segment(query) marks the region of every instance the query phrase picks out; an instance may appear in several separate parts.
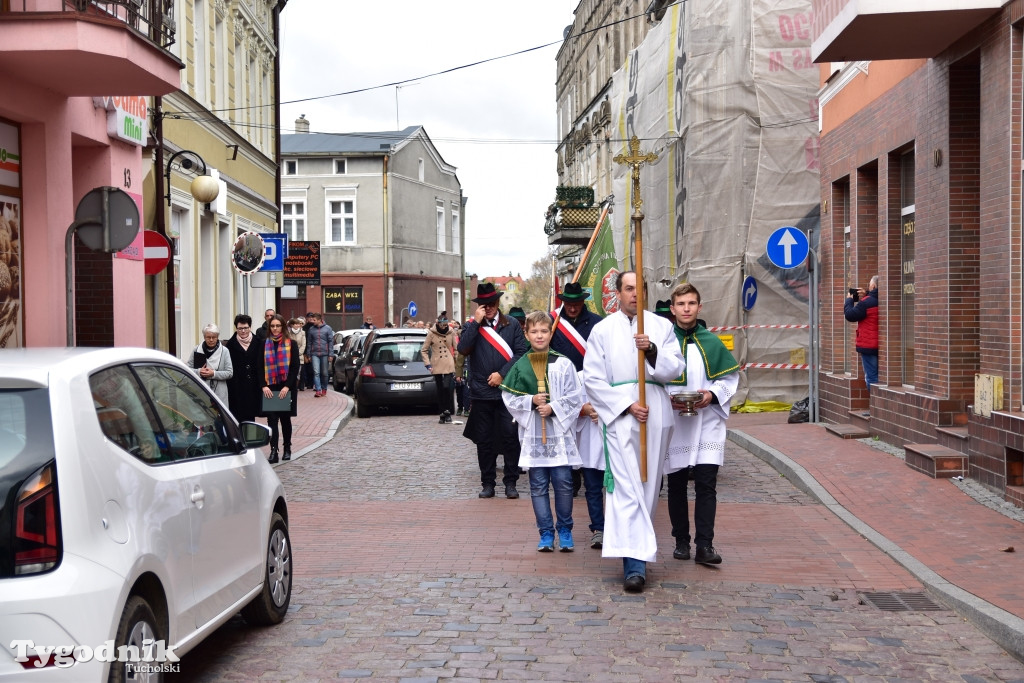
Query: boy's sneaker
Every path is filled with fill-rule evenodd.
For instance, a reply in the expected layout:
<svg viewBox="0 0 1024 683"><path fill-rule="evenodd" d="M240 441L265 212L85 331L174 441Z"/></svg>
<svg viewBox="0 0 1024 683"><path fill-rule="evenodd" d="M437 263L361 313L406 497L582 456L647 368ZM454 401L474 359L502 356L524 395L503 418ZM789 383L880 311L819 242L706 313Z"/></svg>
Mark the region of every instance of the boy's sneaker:
<svg viewBox="0 0 1024 683"><path fill-rule="evenodd" d="M542 531L540 540L537 548L538 552L554 552L554 531Z"/></svg>
<svg viewBox="0 0 1024 683"><path fill-rule="evenodd" d="M562 552L572 552L574 549L574 543L571 529L562 528L558 530L560 550Z"/></svg>
<svg viewBox="0 0 1024 683"><path fill-rule="evenodd" d="M593 532L592 537L590 543L590 547L594 549L599 549L603 547L603 530L597 530Z"/></svg>

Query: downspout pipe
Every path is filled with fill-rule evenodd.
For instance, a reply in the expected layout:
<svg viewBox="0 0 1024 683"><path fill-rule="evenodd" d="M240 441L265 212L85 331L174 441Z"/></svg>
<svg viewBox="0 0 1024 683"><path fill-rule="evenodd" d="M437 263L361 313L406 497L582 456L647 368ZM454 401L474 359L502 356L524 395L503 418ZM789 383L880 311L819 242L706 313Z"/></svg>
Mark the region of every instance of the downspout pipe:
<svg viewBox="0 0 1024 683"><path fill-rule="evenodd" d="M382 173L382 212L383 222L382 227L383 245L383 281L385 304L385 319L393 322L393 296L390 285L389 266L389 240L388 181L390 154L385 154L383 158Z"/></svg>
<svg viewBox="0 0 1024 683"><path fill-rule="evenodd" d="M154 163L154 178L156 199L154 216L156 230L167 239L169 244L174 244L167 232L166 211L164 203L169 190L164 185L164 142L162 100L162 96L154 96L154 137L156 141ZM177 356L176 341L177 333L174 307L175 285L174 259L165 269L167 330L168 342L167 351L172 355ZM158 318L158 312L154 307L154 318ZM159 341L154 339L155 345Z"/></svg>

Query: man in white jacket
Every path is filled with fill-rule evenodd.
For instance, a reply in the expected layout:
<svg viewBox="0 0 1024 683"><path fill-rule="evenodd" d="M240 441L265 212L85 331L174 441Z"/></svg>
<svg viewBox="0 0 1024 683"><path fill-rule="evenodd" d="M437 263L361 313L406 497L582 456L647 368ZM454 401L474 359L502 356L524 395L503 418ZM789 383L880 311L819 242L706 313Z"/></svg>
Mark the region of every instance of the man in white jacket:
<svg viewBox="0 0 1024 683"><path fill-rule="evenodd" d="M673 431L673 415L665 384L683 374L685 364L670 322L649 312L637 310L637 284L635 272L625 272L618 275L616 285L620 309L595 325L589 339L583 369L587 396L598 413L607 446L605 528L602 557L623 557L625 591L642 592L646 581L646 563L656 561L657 543L652 520L659 492L664 457ZM647 462L646 481L641 481L639 457L639 429L642 422L647 423ZM638 350L645 352L646 407L638 402ZM643 315L644 335L637 332L637 315Z"/></svg>
<svg viewBox="0 0 1024 683"><path fill-rule="evenodd" d="M717 498L716 485L718 469L724 463L724 452L727 435L725 422L730 413L730 402L738 386L740 366L719 338L708 331L698 316L702 307L700 293L692 284L684 283L673 290L671 307L675 320L674 332L686 360L685 374L671 383L670 394L674 387L700 392L701 399L695 403L696 415L676 415L675 428L666 457L665 471L668 475L668 505L675 545L673 557L680 560L690 560L690 537L687 497L688 480L694 480L695 496L694 522L696 553L695 562L706 565L720 564L722 559L713 546Z"/></svg>

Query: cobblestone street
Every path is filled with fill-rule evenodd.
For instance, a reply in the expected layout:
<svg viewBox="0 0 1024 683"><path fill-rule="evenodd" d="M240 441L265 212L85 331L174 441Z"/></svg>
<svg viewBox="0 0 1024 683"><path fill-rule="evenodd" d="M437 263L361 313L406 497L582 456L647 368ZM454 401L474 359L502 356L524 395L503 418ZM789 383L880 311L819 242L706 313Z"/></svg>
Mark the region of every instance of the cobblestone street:
<svg viewBox="0 0 1024 683"><path fill-rule="evenodd" d="M344 680L424 681L509 679L567 681L756 680L800 681L925 680L1024 680L1024 666L952 610L885 611L860 601L859 592L924 592L918 580L762 461L730 442L719 480L719 505L715 544L725 559L717 569L675 560L664 499L655 519L660 543L659 563L649 565L647 590L638 596L622 593L620 559L602 559L589 545L588 517L582 495L574 503L576 552L540 554L526 477L520 477L520 500L480 500L475 450L457 425L440 425L430 415L402 415L350 420L329 443L278 470L288 493L296 575L289 619L277 627L256 630L237 617L183 659L177 681Z"/></svg>

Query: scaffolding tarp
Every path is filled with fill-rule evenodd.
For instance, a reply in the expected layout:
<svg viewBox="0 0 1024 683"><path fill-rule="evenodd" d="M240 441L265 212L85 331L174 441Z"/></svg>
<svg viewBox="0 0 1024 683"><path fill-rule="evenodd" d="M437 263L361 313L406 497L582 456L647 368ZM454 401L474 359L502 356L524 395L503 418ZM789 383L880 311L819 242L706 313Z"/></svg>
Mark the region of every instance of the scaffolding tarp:
<svg viewBox="0 0 1024 683"><path fill-rule="evenodd" d="M735 404L746 400L792 402L808 395L808 274L805 266L781 270L766 258L767 239L778 227L795 226L808 234L815 251L819 221L819 187L817 157L817 111L818 67L810 61L811 0L691 0L673 5L612 77L611 98L616 154L629 155L628 142L635 134L641 141L641 152L657 152L660 160L640 169L644 238L644 278L649 288L648 300L667 299L676 283L692 282L702 294L703 317L712 329L718 327L737 359L746 367ZM615 200L612 225L616 255L624 268L632 268L631 239L632 192L629 166L615 165L613 181ZM741 288L748 275L757 281L756 304L747 312L741 304Z"/></svg>

